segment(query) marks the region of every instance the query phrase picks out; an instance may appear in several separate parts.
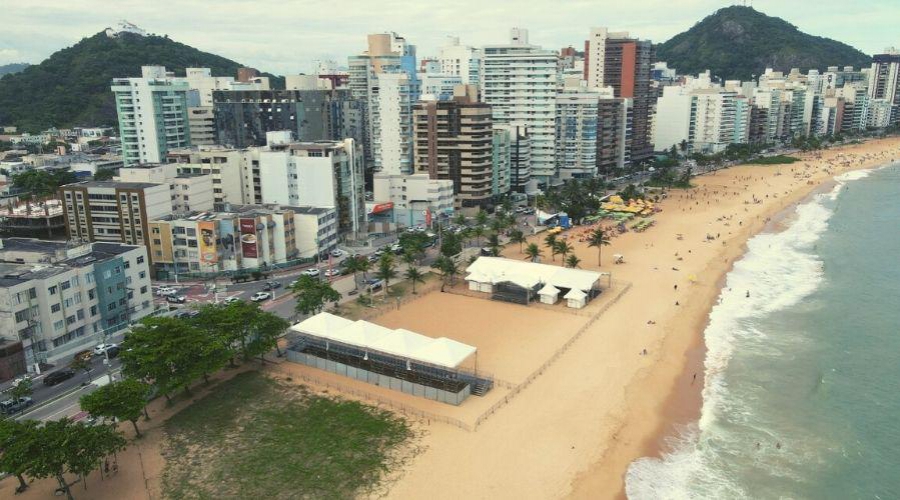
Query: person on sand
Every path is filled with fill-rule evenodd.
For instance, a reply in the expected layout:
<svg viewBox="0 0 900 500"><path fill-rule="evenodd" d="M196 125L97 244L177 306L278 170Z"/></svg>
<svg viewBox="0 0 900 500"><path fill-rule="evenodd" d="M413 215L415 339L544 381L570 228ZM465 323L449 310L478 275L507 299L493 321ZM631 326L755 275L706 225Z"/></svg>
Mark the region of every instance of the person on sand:
<svg viewBox="0 0 900 500"><path fill-rule="evenodd" d="M678 285L676 284L674 284L674 291L677 291L678 287Z"/></svg>
<svg viewBox="0 0 900 500"><path fill-rule="evenodd" d="M748 289L746 292L746 298L749 298L750 297L750 293Z"/></svg>

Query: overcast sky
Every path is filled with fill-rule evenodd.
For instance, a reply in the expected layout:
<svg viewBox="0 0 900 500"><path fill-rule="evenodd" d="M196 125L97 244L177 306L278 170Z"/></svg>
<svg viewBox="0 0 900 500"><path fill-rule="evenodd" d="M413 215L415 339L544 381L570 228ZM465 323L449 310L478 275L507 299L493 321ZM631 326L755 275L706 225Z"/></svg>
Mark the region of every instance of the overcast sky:
<svg viewBox="0 0 900 500"><path fill-rule="evenodd" d="M39 63L53 52L126 19L152 33L169 35L172 39L271 73L290 74L312 71L315 60L334 60L346 66L346 56L364 51L366 34L393 30L418 46L418 57L435 55L447 35L459 36L463 44L476 45L506 42L510 26L527 27L533 44L555 49L571 45L581 48L590 26L604 26L657 42L665 41L719 8L741 2L716 0L271 0L72 0L0 0L0 64L19 62ZM880 52L887 46L900 46L900 0L754 0L753 6L767 14L784 18L807 33L837 39L870 54Z"/></svg>

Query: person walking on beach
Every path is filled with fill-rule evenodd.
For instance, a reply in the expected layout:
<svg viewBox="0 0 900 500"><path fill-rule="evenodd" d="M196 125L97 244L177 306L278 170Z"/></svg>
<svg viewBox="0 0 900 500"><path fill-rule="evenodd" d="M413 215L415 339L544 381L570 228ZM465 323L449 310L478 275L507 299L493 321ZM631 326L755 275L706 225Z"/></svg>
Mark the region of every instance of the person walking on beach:
<svg viewBox="0 0 900 500"><path fill-rule="evenodd" d="M674 291L677 291L678 287L678 285L676 284L674 284Z"/></svg>

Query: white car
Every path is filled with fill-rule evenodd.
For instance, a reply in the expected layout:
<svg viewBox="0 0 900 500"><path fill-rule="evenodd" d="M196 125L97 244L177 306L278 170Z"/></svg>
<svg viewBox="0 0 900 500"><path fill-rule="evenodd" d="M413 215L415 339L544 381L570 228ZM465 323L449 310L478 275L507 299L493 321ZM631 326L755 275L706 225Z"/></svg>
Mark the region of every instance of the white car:
<svg viewBox="0 0 900 500"><path fill-rule="evenodd" d="M115 347L118 347L117 344L111 343L109 344L101 344L97 346L93 349L93 354L97 356L101 356L105 354L107 350L111 349Z"/></svg>
<svg viewBox="0 0 900 500"><path fill-rule="evenodd" d="M229 297L223 300L223 303L228 304L230 304L236 302L240 302L241 299L239 297L233 296L234 297Z"/></svg>
<svg viewBox="0 0 900 500"><path fill-rule="evenodd" d="M311 268L304 271L303 270L303 274L312 277L318 277L320 274L320 270L317 268Z"/></svg>
<svg viewBox="0 0 900 500"><path fill-rule="evenodd" d="M331 256L336 258L340 257L344 255L344 253L343 251L339 249L335 249L330 252Z"/></svg>
<svg viewBox="0 0 900 500"><path fill-rule="evenodd" d="M324 275L327 277L331 277L338 276L341 274L340 270L332 268L325 271Z"/></svg>
<svg viewBox="0 0 900 500"><path fill-rule="evenodd" d="M155 295L163 297L177 294L177 290L173 288L167 286L163 286L159 288L158 288Z"/></svg>
<svg viewBox="0 0 900 500"><path fill-rule="evenodd" d="M258 292L252 296L250 300L254 302L258 302L263 301L270 298L271 294L267 292Z"/></svg>

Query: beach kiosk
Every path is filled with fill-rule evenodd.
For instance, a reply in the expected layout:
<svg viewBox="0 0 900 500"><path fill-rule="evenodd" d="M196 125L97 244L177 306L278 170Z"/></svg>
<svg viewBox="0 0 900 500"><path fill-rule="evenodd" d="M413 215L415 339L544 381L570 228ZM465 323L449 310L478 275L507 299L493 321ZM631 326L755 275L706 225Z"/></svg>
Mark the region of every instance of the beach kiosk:
<svg viewBox="0 0 900 500"><path fill-rule="evenodd" d="M572 308L579 309L585 307L587 300L587 294L573 287L564 297L567 301L567 307Z"/></svg>
<svg viewBox="0 0 900 500"><path fill-rule="evenodd" d="M560 291L559 289L548 283L542 289L537 292L540 298L540 302L546 304L556 304Z"/></svg>

